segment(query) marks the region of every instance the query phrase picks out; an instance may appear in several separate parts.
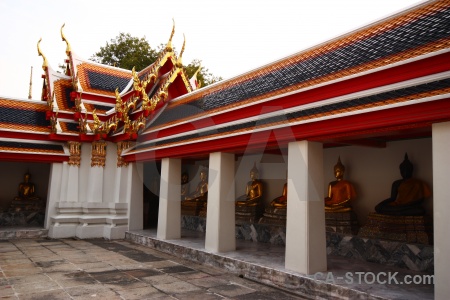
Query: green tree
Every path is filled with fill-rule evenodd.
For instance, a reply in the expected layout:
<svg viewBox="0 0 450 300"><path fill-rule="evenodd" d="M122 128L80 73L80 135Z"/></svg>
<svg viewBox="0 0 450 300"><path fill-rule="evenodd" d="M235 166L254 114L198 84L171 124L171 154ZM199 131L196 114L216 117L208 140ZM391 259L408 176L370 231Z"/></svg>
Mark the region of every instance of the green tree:
<svg viewBox="0 0 450 300"><path fill-rule="evenodd" d="M153 63L158 58L158 52L151 48L145 37L141 38L133 37L128 33L120 33L117 37L113 39L103 47L100 47L100 51L96 52L90 59L99 63L118 67L131 70L134 66L137 72Z"/></svg>
<svg viewBox="0 0 450 300"><path fill-rule="evenodd" d="M130 70L134 67L136 71L140 71L154 62L155 62L161 52L165 49L165 45L163 44L158 45L156 49L151 48L149 43L144 36L144 38L139 38L133 37L128 33L121 33L115 38L110 40L104 47L100 47L100 51L96 52L90 59L99 63L118 67ZM197 75L197 79L200 83L200 86L203 87L223 79L221 77L215 76L204 67L203 66ZM187 75L190 79L193 76L200 66L202 60L195 59L190 63L184 67Z"/></svg>
<svg viewBox="0 0 450 300"><path fill-rule="evenodd" d="M212 84L221 80L223 80L223 78L219 76L216 76L211 73L210 73L208 69L202 66L200 70L197 75L197 80L200 84L200 87L203 87ZM187 74L189 78L191 78L199 68L201 65L201 60L197 59L195 59L190 63L184 67Z"/></svg>

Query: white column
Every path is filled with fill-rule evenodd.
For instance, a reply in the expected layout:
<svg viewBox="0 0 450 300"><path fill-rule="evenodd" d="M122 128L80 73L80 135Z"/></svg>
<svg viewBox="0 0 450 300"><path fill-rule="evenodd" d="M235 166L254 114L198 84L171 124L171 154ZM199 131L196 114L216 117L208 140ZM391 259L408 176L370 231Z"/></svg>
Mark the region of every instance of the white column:
<svg viewBox="0 0 450 300"><path fill-rule="evenodd" d="M323 153L322 144L313 142L303 141L290 143L288 147L288 186L286 242L285 268L304 274L311 274L326 271L327 267L324 202L323 179Z"/></svg>
<svg viewBox="0 0 450 300"><path fill-rule="evenodd" d="M235 163L234 154L217 152L210 154L209 163L208 186L208 192L207 213L206 226L205 249L214 252L221 252L232 251L236 249L235 234L235 186L234 182L235 170Z"/></svg>
<svg viewBox="0 0 450 300"><path fill-rule="evenodd" d="M123 169L122 174L126 174L122 179L123 182L125 182L126 188L121 189L121 199L124 199L124 202L129 202L128 217L129 230L138 230L143 229L143 176L142 178L143 170L143 163L131 163ZM124 190L126 193L122 195Z"/></svg>
<svg viewBox="0 0 450 300"><path fill-rule="evenodd" d="M181 160L179 159L163 158L161 164L161 173L160 194L157 233L157 238L165 240L168 239L177 239L181 238L181 197L180 199L181 191Z"/></svg>
<svg viewBox="0 0 450 300"><path fill-rule="evenodd" d="M67 178L67 194L66 201L69 202L78 202L79 200L79 166L72 165L68 165Z"/></svg>
<svg viewBox="0 0 450 300"><path fill-rule="evenodd" d="M447 299L450 294L449 275L450 277L450 262L449 258L450 248L450 240L449 236L450 228L450 203L449 199L450 191L449 179L450 169L450 158L449 154L450 146L450 122L432 124L432 143L433 177L433 197L434 241L434 279L435 299Z"/></svg>
<svg viewBox="0 0 450 300"><path fill-rule="evenodd" d="M63 162L60 177L61 175L61 185L59 198L59 202L67 202L68 188L69 181L68 183L69 175L69 166L67 162Z"/></svg>
<svg viewBox="0 0 450 300"><path fill-rule="evenodd" d="M91 167L89 171L89 175L87 191L86 197L88 202L103 202L103 191L104 171L106 156L106 142L102 141L95 141L92 143L91 158Z"/></svg>
<svg viewBox="0 0 450 300"><path fill-rule="evenodd" d="M63 176L65 175L64 181L66 186L65 189L66 194L62 201L73 202L79 202L79 169L81 157L81 144L78 142L68 141L68 146L70 155L68 164L65 163Z"/></svg>
<svg viewBox="0 0 450 300"><path fill-rule="evenodd" d="M48 188L48 195L46 208L45 221L45 228L49 230L51 223L51 218L57 215L56 207L56 203L59 202L61 187L64 183L62 183L63 163L52 163L50 172L50 176Z"/></svg>

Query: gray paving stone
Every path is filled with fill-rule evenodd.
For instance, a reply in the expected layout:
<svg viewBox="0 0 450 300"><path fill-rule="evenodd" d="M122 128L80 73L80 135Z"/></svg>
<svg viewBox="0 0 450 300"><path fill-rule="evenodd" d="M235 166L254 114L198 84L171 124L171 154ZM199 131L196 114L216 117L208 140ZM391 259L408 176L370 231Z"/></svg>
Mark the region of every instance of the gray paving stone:
<svg viewBox="0 0 450 300"><path fill-rule="evenodd" d="M192 284L182 281L174 281L176 282L162 284L158 284L154 285L154 287L168 294L176 294L193 291L197 291L201 290L200 288Z"/></svg>
<svg viewBox="0 0 450 300"><path fill-rule="evenodd" d="M255 290L254 289L246 288L246 287L234 284L226 284L228 285L224 285L213 287L207 290L210 292L216 293L227 297L234 297L249 294L255 292Z"/></svg>

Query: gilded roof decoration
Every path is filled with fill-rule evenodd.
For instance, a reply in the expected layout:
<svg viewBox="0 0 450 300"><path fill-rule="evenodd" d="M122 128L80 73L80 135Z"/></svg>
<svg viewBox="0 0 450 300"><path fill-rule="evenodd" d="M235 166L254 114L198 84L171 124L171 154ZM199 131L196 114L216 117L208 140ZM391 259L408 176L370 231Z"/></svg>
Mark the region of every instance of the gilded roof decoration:
<svg viewBox="0 0 450 300"><path fill-rule="evenodd" d="M71 51L71 47L67 39L64 34L63 29L65 27L65 23L64 23L61 28L60 30L62 41L64 41L66 44L66 54L69 55Z"/></svg>
<svg viewBox="0 0 450 300"><path fill-rule="evenodd" d="M41 40L42 42L42 38L40 38L37 44L37 49L39 57L40 56L42 56L43 60L43 62L42 67L44 71L46 71L48 66L48 62L45 56L41 50L40 45Z"/></svg>

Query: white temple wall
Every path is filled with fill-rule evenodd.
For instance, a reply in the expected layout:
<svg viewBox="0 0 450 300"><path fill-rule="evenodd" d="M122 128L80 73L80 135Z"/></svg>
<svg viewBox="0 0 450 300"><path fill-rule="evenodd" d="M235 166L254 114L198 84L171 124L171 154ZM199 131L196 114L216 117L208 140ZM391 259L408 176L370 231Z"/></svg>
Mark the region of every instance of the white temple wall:
<svg viewBox="0 0 450 300"><path fill-rule="evenodd" d="M115 143L107 142L106 156L106 160L105 165L103 172L103 197L102 202L113 203L114 201L114 196L116 179L116 173L121 171L117 166L117 147Z"/></svg>
<svg viewBox="0 0 450 300"><path fill-rule="evenodd" d="M353 201L352 205L357 214L360 225L364 225L368 214L375 211L374 208L376 204L390 197L392 182L401 178L399 166L403 159L406 151L410 160L414 166L413 176L426 182L432 190L433 183L432 166L432 142L431 138L417 139L392 142L387 143L386 148L377 148L358 146L339 147L324 149L324 191L327 192L328 182L335 180L333 168L336 163L339 156L346 169L344 179L351 181L354 185L358 197ZM432 214L432 197L426 200L425 206L427 210L427 214Z"/></svg>
<svg viewBox="0 0 450 300"><path fill-rule="evenodd" d="M35 184L35 194L42 199L47 199L48 193L48 188L51 164L47 163L17 162L0 161L0 175L2 179L0 181L0 211L8 209L14 197L18 196L18 187L20 183L24 181L24 176L27 171L32 175L30 181Z"/></svg>
<svg viewBox="0 0 450 300"><path fill-rule="evenodd" d="M82 202L86 202L87 200L87 190L88 184L89 172L91 168L91 144L89 143L82 143L81 146L81 160L79 170L79 201Z"/></svg>
<svg viewBox="0 0 450 300"><path fill-rule="evenodd" d="M282 195L283 187L286 182L287 166L287 156L268 154L254 154L248 155L240 156L236 162L235 166L236 174L235 189L237 197L246 193L246 185L248 181L251 181L250 176L250 171L253 167L255 162L259 172L259 177L263 183L263 194L262 201L266 207L273 199Z"/></svg>
<svg viewBox="0 0 450 300"><path fill-rule="evenodd" d="M60 197L62 182L62 176L64 164L60 163L52 163L50 167L49 181L48 188L48 195L46 205L46 212L44 224L44 228L48 229L51 224L51 217L57 216L56 202L60 202Z"/></svg>
<svg viewBox="0 0 450 300"><path fill-rule="evenodd" d="M189 178L189 192L192 193L196 188L199 182L201 181L200 176L200 172L202 167L204 167L208 169L209 165L209 160L199 160L194 163L191 162L187 163L182 163L181 170L182 173L187 171ZM181 173L180 176L181 178Z"/></svg>

